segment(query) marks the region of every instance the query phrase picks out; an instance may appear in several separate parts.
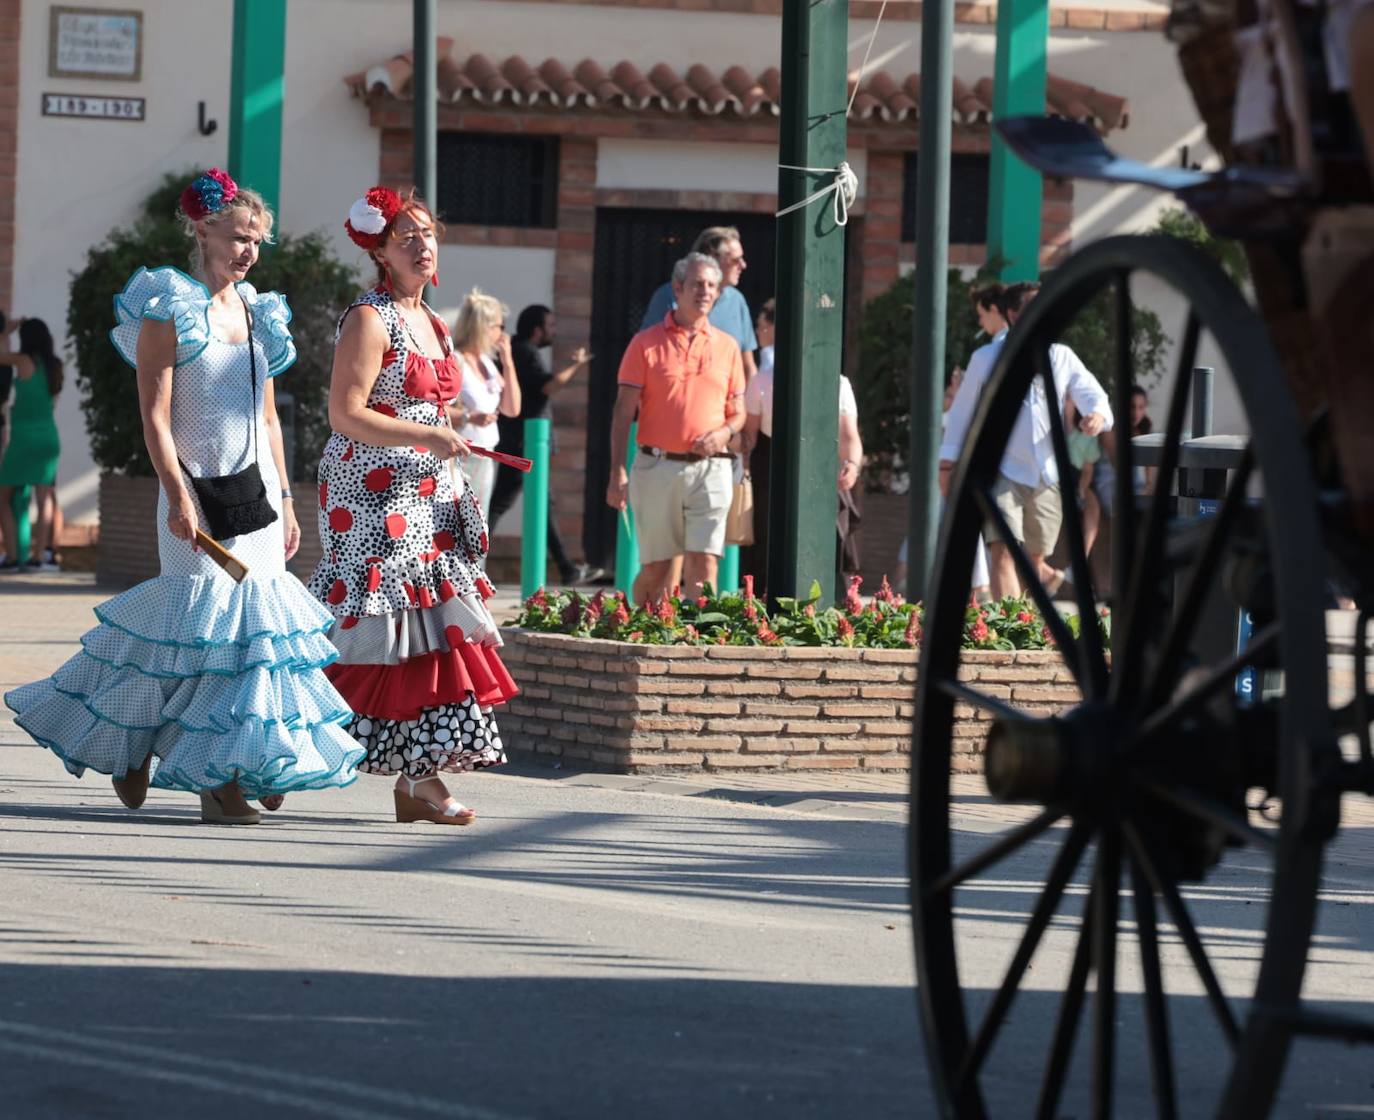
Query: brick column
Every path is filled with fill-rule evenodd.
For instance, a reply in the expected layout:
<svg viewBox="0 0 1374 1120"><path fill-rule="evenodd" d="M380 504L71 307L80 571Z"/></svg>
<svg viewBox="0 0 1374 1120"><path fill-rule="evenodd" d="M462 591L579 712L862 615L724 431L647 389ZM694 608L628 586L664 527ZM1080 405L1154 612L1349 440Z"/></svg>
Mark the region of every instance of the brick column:
<svg viewBox="0 0 1374 1120"><path fill-rule="evenodd" d="M1061 263L1072 250L1073 182L1068 180L1056 180L1047 178L1044 182L1042 209L1041 262L1042 267L1050 267Z"/></svg>
<svg viewBox="0 0 1374 1120"><path fill-rule="evenodd" d="M899 151L881 151L870 149L868 156L864 216L861 239L862 283L860 292L863 305L887 290L899 275L899 250L901 230L904 153Z"/></svg>
<svg viewBox="0 0 1374 1120"><path fill-rule="evenodd" d="M18 102L20 71L20 4L8 4L0 18L0 308L9 313L12 309L15 232L15 204L17 185Z"/></svg>
<svg viewBox="0 0 1374 1120"><path fill-rule="evenodd" d="M552 356L554 370L569 364L572 351L590 338L596 202L597 140L566 135L560 138L559 176L556 220L557 230L553 308L557 317L559 338ZM573 557L581 554L589 378L584 373L558 396L555 410L558 454L550 482L557 510L558 525Z"/></svg>

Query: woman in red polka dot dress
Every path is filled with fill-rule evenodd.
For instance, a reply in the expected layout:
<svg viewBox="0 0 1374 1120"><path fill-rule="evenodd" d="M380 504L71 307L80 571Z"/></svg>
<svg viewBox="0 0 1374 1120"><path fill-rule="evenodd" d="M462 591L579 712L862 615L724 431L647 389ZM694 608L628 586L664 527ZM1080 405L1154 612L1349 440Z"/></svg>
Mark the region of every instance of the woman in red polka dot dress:
<svg viewBox="0 0 1374 1120"><path fill-rule="evenodd" d="M437 275L437 222L423 201L376 187L351 207L346 229L377 263L379 286L360 297L340 318L328 405L333 432L319 467L319 524L323 556L308 586L338 619L329 635L341 657L325 671L355 713L348 730L367 751L359 772L396 775L396 820L469 825L476 815L453 798L438 775L484 768L506 761L491 708L517 693L498 655L500 635L484 601L495 592L484 572L488 528L467 480L457 471L457 500L450 460L470 451L448 421L447 406L458 397L462 378L445 325L423 302L423 290Z"/></svg>

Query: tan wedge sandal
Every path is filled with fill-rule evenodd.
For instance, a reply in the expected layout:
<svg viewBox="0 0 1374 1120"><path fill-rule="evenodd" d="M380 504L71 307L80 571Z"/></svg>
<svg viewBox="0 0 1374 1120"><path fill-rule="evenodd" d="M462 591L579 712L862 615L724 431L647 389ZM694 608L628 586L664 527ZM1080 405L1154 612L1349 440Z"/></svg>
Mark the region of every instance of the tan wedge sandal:
<svg viewBox="0 0 1374 1120"><path fill-rule="evenodd" d="M416 787L426 781L433 780L434 776L415 780L400 774L401 779L409 786L408 793L399 789L394 790L396 813L396 821L400 823L428 822L449 825L470 825L476 818L476 812L463 806L454 799L446 806L438 805L415 794Z"/></svg>

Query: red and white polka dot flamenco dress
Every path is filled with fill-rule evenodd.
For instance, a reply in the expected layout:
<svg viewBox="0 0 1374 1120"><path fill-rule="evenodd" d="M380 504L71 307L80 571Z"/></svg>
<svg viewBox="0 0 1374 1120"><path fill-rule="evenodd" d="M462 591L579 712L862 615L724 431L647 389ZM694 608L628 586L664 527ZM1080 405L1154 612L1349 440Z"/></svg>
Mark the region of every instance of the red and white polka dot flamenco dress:
<svg viewBox="0 0 1374 1120"><path fill-rule="evenodd" d="M516 686L499 658L500 634L484 602L495 592L483 569L488 546L487 526L470 486L459 472L463 490L456 500L447 464L422 447L380 447L361 443L335 432L326 445L319 468L318 517L323 556L309 583L310 591L331 609L337 620L329 635L341 657L325 671L355 713L347 728L367 753L357 769L370 773L421 776L489 767L506 761L491 708L517 694ZM379 314L391 337L368 407L413 423L442 427L444 403L456 399L461 378L445 325L430 313L447 355L442 361L427 358L412 346L389 294L379 289L366 293L344 313L369 305Z"/></svg>

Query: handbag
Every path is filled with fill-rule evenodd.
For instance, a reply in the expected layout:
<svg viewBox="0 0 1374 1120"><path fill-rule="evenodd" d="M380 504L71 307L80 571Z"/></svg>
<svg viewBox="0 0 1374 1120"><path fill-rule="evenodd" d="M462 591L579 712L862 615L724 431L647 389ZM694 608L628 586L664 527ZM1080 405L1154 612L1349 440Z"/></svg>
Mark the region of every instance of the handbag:
<svg viewBox="0 0 1374 1120"><path fill-rule="evenodd" d="M205 518L208 535L218 542L257 531L278 520L278 514L268 500L257 459L258 448L256 414L256 355L252 334L253 323L248 307L244 302L245 319L248 326L248 346L250 358L250 372L249 447L252 452L252 460L247 467L233 474L217 476L195 477L178 455L178 463L190 482Z"/></svg>
<svg viewBox="0 0 1374 1120"><path fill-rule="evenodd" d="M726 542L733 545L748 546L754 544L754 501L751 475L746 471L733 487L732 500L726 523Z"/></svg>

